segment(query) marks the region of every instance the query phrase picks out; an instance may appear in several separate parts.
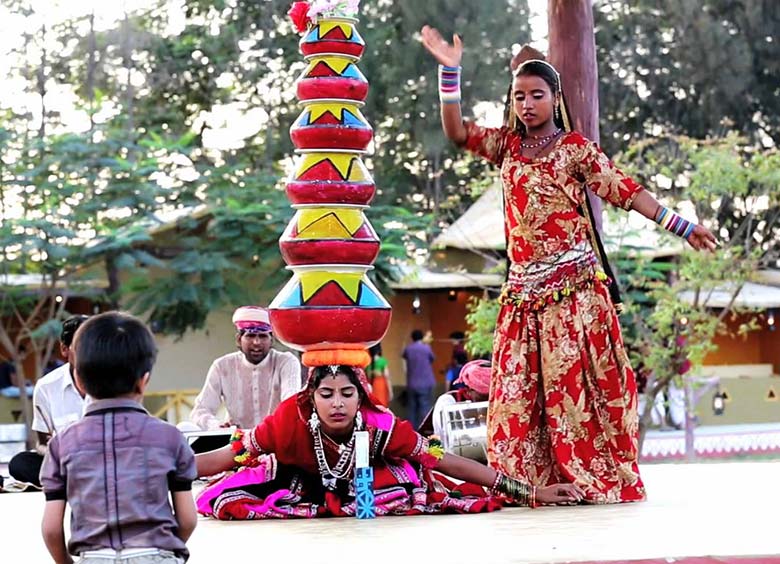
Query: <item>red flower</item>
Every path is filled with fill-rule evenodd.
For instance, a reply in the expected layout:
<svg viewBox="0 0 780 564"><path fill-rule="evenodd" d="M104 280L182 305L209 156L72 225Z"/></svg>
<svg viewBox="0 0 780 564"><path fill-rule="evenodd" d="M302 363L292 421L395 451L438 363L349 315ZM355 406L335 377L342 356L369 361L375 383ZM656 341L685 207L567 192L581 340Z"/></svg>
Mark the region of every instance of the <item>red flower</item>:
<svg viewBox="0 0 780 564"><path fill-rule="evenodd" d="M294 2L288 12L288 14L292 21L298 32L304 32L307 28L309 21L308 13L309 7L309 3L304 1L300 1L298 2Z"/></svg>

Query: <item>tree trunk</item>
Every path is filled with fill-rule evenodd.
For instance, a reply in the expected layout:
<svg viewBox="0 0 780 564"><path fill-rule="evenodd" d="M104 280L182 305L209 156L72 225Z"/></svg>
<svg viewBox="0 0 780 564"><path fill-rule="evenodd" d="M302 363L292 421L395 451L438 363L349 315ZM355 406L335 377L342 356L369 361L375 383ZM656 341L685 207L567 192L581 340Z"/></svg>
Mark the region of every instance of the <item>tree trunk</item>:
<svg viewBox="0 0 780 564"><path fill-rule="evenodd" d="M442 196L441 191L441 152L437 150L432 156L433 193L433 202L434 200L433 214L435 222L439 220L440 209Z"/></svg>
<svg viewBox="0 0 780 564"><path fill-rule="evenodd" d="M114 256L110 254L107 254L104 260L108 284L106 291L107 296L112 309L118 309L119 305L118 298L121 285L119 275L119 271L116 265Z"/></svg>
<svg viewBox="0 0 780 564"><path fill-rule="evenodd" d="M593 13L591 0L548 0L549 54L549 59L561 75L563 89L573 128L595 142L599 142L599 124L598 75L596 56ZM593 209L597 230L602 231L602 202L588 190L588 195Z"/></svg>
<svg viewBox="0 0 780 564"><path fill-rule="evenodd" d="M32 429L33 410L31 401L27 394L26 380L27 380L22 359L19 357L14 363L16 372L14 376L15 384L19 391L23 423L25 424L26 432L26 448L30 449L34 447L36 443Z"/></svg>
<svg viewBox="0 0 780 564"><path fill-rule="evenodd" d="M41 111L41 121L38 134L40 140L42 144L46 135L46 121L47 111L45 98L46 92L46 81L47 77L46 68L47 62L46 37L46 25L44 24L41 29L41 58L40 65L37 72L38 84L38 93L40 97Z"/></svg>
<svg viewBox="0 0 780 564"><path fill-rule="evenodd" d="M125 88L125 106L124 110L126 115L126 127L131 139L135 138L133 134L134 126L134 88L132 82L132 72L133 68L132 53L132 34L131 23L129 17L129 13L125 10L122 28L122 57L123 65L127 73Z"/></svg>
<svg viewBox="0 0 780 564"><path fill-rule="evenodd" d="M90 138L93 142L94 128L95 128L94 115L97 110L95 106L95 90L94 86L96 66L96 52L97 46L95 28L95 16L93 11L89 17L89 23L90 27L88 39L88 62L86 72L86 88L89 105L90 134Z"/></svg>

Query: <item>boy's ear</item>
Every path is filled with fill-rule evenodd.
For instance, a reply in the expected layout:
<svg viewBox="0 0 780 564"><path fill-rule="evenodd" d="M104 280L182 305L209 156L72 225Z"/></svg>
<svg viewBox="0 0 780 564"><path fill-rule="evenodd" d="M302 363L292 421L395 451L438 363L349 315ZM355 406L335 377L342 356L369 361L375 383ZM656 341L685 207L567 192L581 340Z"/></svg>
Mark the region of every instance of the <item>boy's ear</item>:
<svg viewBox="0 0 780 564"><path fill-rule="evenodd" d="M146 372L141 379L138 380L136 384L136 393L143 395L147 386L148 386L150 379L150 372Z"/></svg>
<svg viewBox="0 0 780 564"><path fill-rule="evenodd" d="M87 394L82 381L74 365L72 372L75 386L82 397L85 397Z"/></svg>

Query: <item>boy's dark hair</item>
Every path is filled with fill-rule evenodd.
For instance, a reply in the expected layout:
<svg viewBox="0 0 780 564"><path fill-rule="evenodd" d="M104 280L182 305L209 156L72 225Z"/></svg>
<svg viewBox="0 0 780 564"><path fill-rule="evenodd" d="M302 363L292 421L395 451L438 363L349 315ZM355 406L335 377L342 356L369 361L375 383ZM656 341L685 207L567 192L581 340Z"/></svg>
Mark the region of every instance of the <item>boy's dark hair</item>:
<svg viewBox="0 0 780 564"><path fill-rule="evenodd" d="M411 336L412 340L415 342L419 341L423 339L424 335L422 331L418 329L416 329L412 331Z"/></svg>
<svg viewBox="0 0 780 564"><path fill-rule="evenodd" d="M152 368L156 359L157 349L153 335L143 322L131 315L117 312L106 312L90 318L79 328L75 341L76 372L87 393L95 399L108 399L123 396L133 392L137 382Z"/></svg>
<svg viewBox="0 0 780 564"><path fill-rule="evenodd" d="M62 330L60 336L60 341L64 346L69 347L71 346L74 336L78 328L88 319L88 315L74 315L64 320L62 324Z"/></svg>

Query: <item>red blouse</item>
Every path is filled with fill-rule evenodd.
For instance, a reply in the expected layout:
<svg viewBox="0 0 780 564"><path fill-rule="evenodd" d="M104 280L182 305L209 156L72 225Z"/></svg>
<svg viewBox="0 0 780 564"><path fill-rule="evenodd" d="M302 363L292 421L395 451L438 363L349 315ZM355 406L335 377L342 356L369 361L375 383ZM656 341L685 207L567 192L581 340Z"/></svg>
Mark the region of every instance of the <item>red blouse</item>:
<svg viewBox="0 0 780 564"><path fill-rule="evenodd" d="M467 121L467 138L465 146L468 150L500 166L505 206L505 224L508 257L515 264L539 261L569 250L579 243L589 240L587 219L583 212L586 185L598 196L616 206L628 210L643 187L627 176L612 163L597 145L577 132L564 133L546 157L531 159L521 156L521 135L506 128L486 128Z"/></svg>
<svg viewBox="0 0 780 564"><path fill-rule="evenodd" d="M274 453L279 463L298 467L307 472L314 474L319 472L315 455L313 438L311 432L301 416L297 395L282 402L276 410L253 430L249 438L243 442L252 456ZM416 432L409 422L398 419L389 412L379 412L364 406L361 410L370 437L372 466L384 466L384 460L404 460L417 462L429 467L433 461L428 454L429 441ZM339 456L338 445L325 437L323 443L328 464L335 464Z"/></svg>

